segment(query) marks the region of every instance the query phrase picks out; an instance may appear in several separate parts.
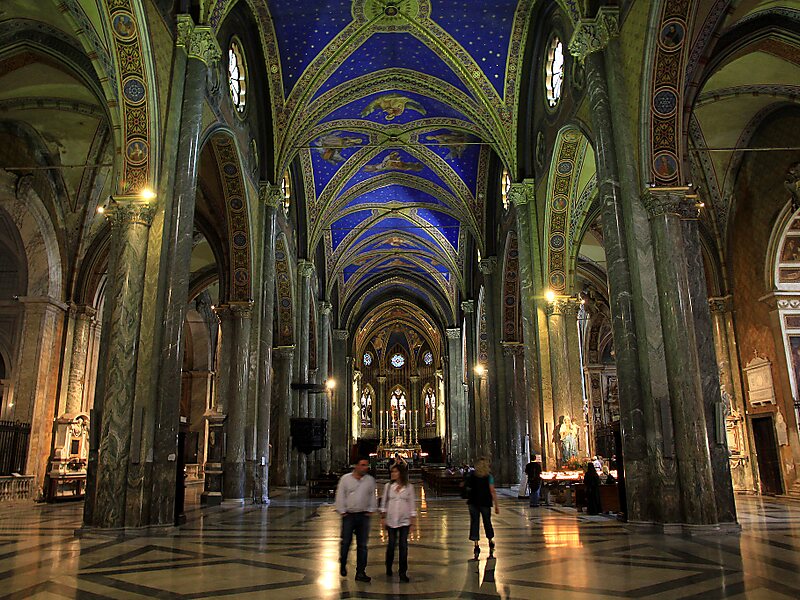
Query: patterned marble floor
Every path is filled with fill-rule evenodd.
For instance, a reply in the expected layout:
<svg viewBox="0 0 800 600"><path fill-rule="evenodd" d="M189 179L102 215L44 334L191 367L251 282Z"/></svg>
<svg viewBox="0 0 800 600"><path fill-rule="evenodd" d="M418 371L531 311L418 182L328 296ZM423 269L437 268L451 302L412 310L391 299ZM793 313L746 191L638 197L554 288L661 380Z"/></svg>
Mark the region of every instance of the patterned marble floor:
<svg viewBox="0 0 800 600"><path fill-rule="evenodd" d="M737 499L743 531L739 534L692 538L632 534L607 517L576 516L575 510L555 507L531 509L522 501L509 496L501 499L501 514L495 517L497 549L495 559L486 559L485 541L481 561L472 561L467 534L468 515L462 499L437 499L423 494L420 526L411 539L409 585L383 576L383 536L376 523L371 532L369 561L370 585L353 581L355 547L351 551L350 578L339 578L337 556L339 519L329 504L287 494L277 497L269 507L201 510L195 504L189 512L189 523L176 535L117 540L100 537L75 538L72 531L80 524L81 504L0 506L0 598L176 598L278 598L282 600L332 598L528 599L533 598L581 599L616 598L688 599L745 598L778 600L800 597L800 505L747 497Z"/></svg>

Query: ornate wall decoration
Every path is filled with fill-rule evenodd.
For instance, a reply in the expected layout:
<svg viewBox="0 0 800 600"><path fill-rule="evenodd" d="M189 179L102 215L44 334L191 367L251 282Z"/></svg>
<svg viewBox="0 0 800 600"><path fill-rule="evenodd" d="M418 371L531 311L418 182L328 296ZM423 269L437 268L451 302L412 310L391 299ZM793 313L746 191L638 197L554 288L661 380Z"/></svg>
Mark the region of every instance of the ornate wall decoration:
<svg viewBox="0 0 800 600"><path fill-rule="evenodd" d="M281 234L276 241L275 263L277 306L277 328L276 337L280 346L291 346L294 342L293 291L292 278L289 263L289 256L285 237Z"/></svg>
<svg viewBox="0 0 800 600"><path fill-rule="evenodd" d="M252 299L251 272L251 250L247 195L245 184L241 174L239 155L231 138L224 134L214 135L211 141L224 191L230 256L230 278L229 287L230 301L248 301Z"/></svg>
<svg viewBox="0 0 800 600"><path fill-rule="evenodd" d="M521 342L520 295L519 260L518 240L516 232L512 230L508 235L506 243L503 282L503 326L502 339L506 342Z"/></svg>

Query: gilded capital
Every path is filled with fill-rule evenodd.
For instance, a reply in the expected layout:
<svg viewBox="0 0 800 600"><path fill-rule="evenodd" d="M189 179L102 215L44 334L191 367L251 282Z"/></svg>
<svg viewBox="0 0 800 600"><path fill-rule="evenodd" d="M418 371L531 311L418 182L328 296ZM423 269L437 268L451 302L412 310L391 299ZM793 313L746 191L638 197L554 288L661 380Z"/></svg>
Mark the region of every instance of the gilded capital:
<svg viewBox="0 0 800 600"><path fill-rule="evenodd" d="M291 361L294 356L295 346L279 346L273 348L273 354L279 358Z"/></svg>
<svg viewBox="0 0 800 600"><path fill-rule="evenodd" d="M733 297L730 295L720 297L712 297L708 298L710 313L723 313L732 312L733 308Z"/></svg>
<svg viewBox="0 0 800 600"><path fill-rule="evenodd" d="M475 304L474 300L466 300L461 302L461 308L464 313L474 313L475 309Z"/></svg>
<svg viewBox="0 0 800 600"><path fill-rule="evenodd" d="M461 328L447 328L445 331L447 339L452 339L456 340L461 338Z"/></svg>
<svg viewBox="0 0 800 600"><path fill-rule="evenodd" d="M306 278L310 278L314 272L314 266L313 262L306 260L302 259L298 261L298 273L301 277Z"/></svg>
<svg viewBox="0 0 800 600"><path fill-rule="evenodd" d="M508 193L509 201L516 207L520 207L532 203L535 198L535 181L532 179L527 179L520 183L512 183Z"/></svg>
<svg viewBox="0 0 800 600"><path fill-rule="evenodd" d="M577 298L571 297L560 297L547 304L545 311L548 316L575 316L578 314L581 304Z"/></svg>
<svg viewBox="0 0 800 600"><path fill-rule="evenodd" d="M138 196L114 196L106 209L105 213L108 217L111 223L112 227L116 227L132 225L143 225L149 227L152 223L153 217L155 213L155 207L148 202L144 201Z"/></svg>
<svg viewBox="0 0 800 600"><path fill-rule="evenodd" d="M195 26L194 22L191 16L187 14L178 14L176 20L176 38L175 42L177 47L187 49L190 43L191 35Z"/></svg>
<svg viewBox="0 0 800 600"><path fill-rule="evenodd" d="M583 63L589 54L602 51L606 48L611 39L619 34L619 15L618 8L605 6L599 9L596 19L582 19L577 25L569 45L569 53Z"/></svg>
<svg viewBox="0 0 800 600"><path fill-rule="evenodd" d="M489 275L493 273L496 269L497 265L497 257L486 257L480 261L479 265L479 269L483 275Z"/></svg>
<svg viewBox="0 0 800 600"><path fill-rule="evenodd" d="M501 342L502 349L505 356L519 356L523 354L524 346L521 342Z"/></svg>
<svg viewBox="0 0 800 600"><path fill-rule="evenodd" d="M692 193L691 188L685 187L678 188L650 188L646 190L642 197L643 204L650 218L672 214L682 219L697 219L699 214L697 194Z"/></svg>
<svg viewBox="0 0 800 600"><path fill-rule="evenodd" d="M188 57L200 60L209 66L219 61L222 56L222 52L218 42L214 33L210 26L195 26L191 33L188 48Z"/></svg>
<svg viewBox="0 0 800 600"><path fill-rule="evenodd" d="M241 319L250 319L252 316L253 305L253 301L249 301L245 302L233 302L229 303L229 307L233 317Z"/></svg>
<svg viewBox="0 0 800 600"><path fill-rule="evenodd" d="M330 302L324 301L319 304L319 308L320 314L325 315L330 315L332 311L333 306Z"/></svg>
<svg viewBox="0 0 800 600"><path fill-rule="evenodd" d="M280 186L267 182L259 182L259 200L268 207L277 208L281 206L283 198L283 193Z"/></svg>

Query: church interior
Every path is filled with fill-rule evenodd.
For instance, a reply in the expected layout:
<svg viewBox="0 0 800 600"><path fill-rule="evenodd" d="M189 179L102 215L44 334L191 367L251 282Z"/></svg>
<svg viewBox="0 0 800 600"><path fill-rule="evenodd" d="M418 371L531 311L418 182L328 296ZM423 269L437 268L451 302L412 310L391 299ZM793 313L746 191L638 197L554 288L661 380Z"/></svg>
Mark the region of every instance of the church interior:
<svg viewBox="0 0 800 600"><path fill-rule="evenodd" d="M557 593L576 598L800 598L800 39L799 0L4 0L0 2L0 568L3 598L246 598L279 593L286 598L522 598ZM339 480L363 456L380 485L388 480L391 461L404 461L417 491L419 521L410 538L411 585L375 578L369 586L338 576L339 517L330 505ZM496 556L471 561L467 507L459 495L465 473L481 458L489 459L499 501ZM379 572L386 535L375 521L370 532L370 571ZM583 473L597 468L602 514L586 512L589 485ZM541 463L542 506L528 505L530 462Z"/></svg>

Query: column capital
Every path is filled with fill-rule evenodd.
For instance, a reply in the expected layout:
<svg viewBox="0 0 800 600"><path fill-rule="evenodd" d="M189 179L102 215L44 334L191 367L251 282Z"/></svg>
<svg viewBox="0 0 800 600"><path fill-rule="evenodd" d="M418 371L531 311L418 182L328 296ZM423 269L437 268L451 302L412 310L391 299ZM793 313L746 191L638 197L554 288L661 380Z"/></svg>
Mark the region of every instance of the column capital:
<svg viewBox="0 0 800 600"><path fill-rule="evenodd" d="M479 269L483 275L491 275L496 270L497 264L497 257L492 256L484 258L479 262Z"/></svg>
<svg viewBox="0 0 800 600"><path fill-rule="evenodd" d="M24 305L26 311L30 311L32 309L51 310L61 312L67 312L69 308L69 305L55 298L47 296L17 296L16 301Z"/></svg>
<svg viewBox="0 0 800 600"><path fill-rule="evenodd" d="M519 183L512 183L508 193L508 199L514 206L518 208L534 202L535 198L535 179L526 179Z"/></svg>
<svg viewBox="0 0 800 600"><path fill-rule="evenodd" d="M461 308L464 313L474 313L475 309L475 304L474 300L466 300L461 302Z"/></svg>
<svg viewBox="0 0 800 600"><path fill-rule="evenodd" d="M346 341L349 337L349 331L342 329L333 329L332 331L333 339L338 340Z"/></svg>
<svg viewBox="0 0 800 600"><path fill-rule="evenodd" d="M281 206L283 199L283 193L280 186L271 183L267 181L261 181L259 184L259 201L271 208L278 208Z"/></svg>
<svg viewBox="0 0 800 600"><path fill-rule="evenodd" d="M273 354L279 358L289 360L293 360L295 350L295 346L291 345L289 346L278 346L273 348Z"/></svg>
<svg viewBox="0 0 800 600"><path fill-rule="evenodd" d="M221 322L232 317L232 312L229 305L225 304L220 304L222 305L217 305L212 308L212 312L216 315L218 321Z"/></svg>
<svg viewBox="0 0 800 600"><path fill-rule="evenodd" d="M209 66L220 61L222 56L222 52L213 30L210 26L194 26L190 34L187 51L189 58L194 58L200 60Z"/></svg>
<svg viewBox="0 0 800 600"><path fill-rule="evenodd" d="M246 301L244 302L230 302L228 306L232 314L235 318L246 319L250 319L252 316L253 305L254 305L253 301Z"/></svg>
<svg viewBox="0 0 800 600"><path fill-rule="evenodd" d="M411 375L413 376L409 376L409 381L412 383L418 383L420 379L420 377L415 375Z"/></svg>
<svg viewBox="0 0 800 600"><path fill-rule="evenodd" d="M452 339L456 340L461 338L461 328L446 328L445 332L447 339Z"/></svg>
<svg viewBox="0 0 800 600"><path fill-rule="evenodd" d="M434 374L436 378L443 379L444 377L444 373L442 369L436 369Z"/></svg>
<svg viewBox="0 0 800 600"><path fill-rule="evenodd" d="M155 212L155 207L148 202L143 200L140 196L121 196L112 196L111 201L105 211L106 214L113 227L138 224L148 227L151 225Z"/></svg>
<svg viewBox="0 0 800 600"><path fill-rule="evenodd" d="M521 342L511 342L501 341L500 343L503 350L503 354L506 356L518 356L523 354L524 346Z"/></svg>
<svg viewBox="0 0 800 600"><path fill-rule="evenodd" d="M75 314L75 318L82 320L94 321L96 317L97 313L97 309L91 306L85 305L71 305L71 310L74 306Z"/></svg>
<svg viewBox="0 0 800 600"><path fill-rule="evenodd" d="M699 214L698 197L691 188L683 187L670 188L648 188L642 196L642 202L650 218L668 215L674 215L686 220L698 219Z"/></svg>
<svg viewBox="0 0 800 600"><path fill-rule="evenodd" d="M320 314L325 315L330 315L332 311L333 306L330 302L324 301L319 304L319 308Z"/></svg>
<svg viewBox="0 0 800 600"><path fill-rule="evenodd" d="M387 376L378 375L380 376L375 377L379 384L385 384L387 380Z"/></svg>
<svg viewBox="0 0 800 600"><path fill-rule="evenodd" d="M709 297L708 300L711 313L721 313L732 312L733 308L733 295L726 295L728 296L716 297Z"/></svg>
<svg viewBox="0 0 800 600"><path fill-rule="evenodd" d="M185 51L190 43L192 31L194 30L195 24L190 14L178 14L176 17L176 36L175 43L177 47L184 48Z"/></svg>
<svg viewBox="0 0 800 600"><path fill-rule="evenodd" d="M314 266L313 262L304 259L298 260L298 273L301 277L306 278L310 278L314 272Z"/></svg>
<svg viewBox="0 0 800 600"><path fill-rule="evenodd" d="M569 53L580 62L584 62L587 56L593 53L602 51L607 47L610 40L619 34L619 12L617 7L604 6L599 9L595 19L581 19L577 24L569 45Z"/></svg>

